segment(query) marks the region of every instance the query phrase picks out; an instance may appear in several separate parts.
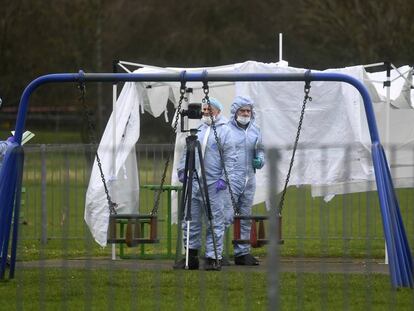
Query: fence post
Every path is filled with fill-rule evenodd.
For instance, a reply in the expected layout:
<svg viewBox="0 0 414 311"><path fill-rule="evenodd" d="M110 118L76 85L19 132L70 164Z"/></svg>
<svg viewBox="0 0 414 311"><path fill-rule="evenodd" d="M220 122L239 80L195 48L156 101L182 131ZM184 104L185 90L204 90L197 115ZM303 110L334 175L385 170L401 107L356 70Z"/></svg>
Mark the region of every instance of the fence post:
<svg viewBox="0 0 414 311"><path fill-rule="evenodd" d="M41 157L41 244L43 245L47 244L47 209L46 186L47 182L46 159L46 146L47 145L43 144L40 147L41 153L40 151Z"/></svg>
<svg viewBox="0 0 414 311"><path fill-rule="evenodd" d="M268 286L267 290L268 300L268 310L280 310L281 303L280 298L280 248L279 243L280 239L279 232L279 227L280 223L277 221L279 214L274 207L277 206L277 195L281 190L276 188L278 184L277 180L277 166L280 165L278 149L269 149L265 157L269 160L268 172L270 177L268 183L268 196L267 201L273 209L268 210L269 216L269 238L268 253L267 282Z"/></svg>

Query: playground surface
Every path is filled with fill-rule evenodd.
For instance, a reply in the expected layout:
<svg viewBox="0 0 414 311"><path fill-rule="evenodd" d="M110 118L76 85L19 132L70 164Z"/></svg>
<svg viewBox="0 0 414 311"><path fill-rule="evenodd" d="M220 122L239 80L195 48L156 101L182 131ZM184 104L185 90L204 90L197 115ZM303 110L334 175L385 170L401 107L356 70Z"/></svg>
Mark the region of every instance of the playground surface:
<svg viewBox="0 0 414 311"><path fill-rule="evenodd" d="M372 273L385 274L389 274L389 267L383 261L345 258L288 258L282 257L278 265L273 264L271 268L265 258L259 258L261 264L258 266L235 266L231 260L232 265L228 266L222 267L222 271L246 271L265 272L273 269L277 269L281 272L308 273L338 273L361 274ZM97 257L93 258L55 259L32 261L16 262L17 268L38 268L45 269L49 268L78 269L110 269L117 270L146 271L150 270L155 271L167 271L172 269L174 261L170 259L157 259L153 260L133 259L122 259L112 260L108 258Z"/></svg>

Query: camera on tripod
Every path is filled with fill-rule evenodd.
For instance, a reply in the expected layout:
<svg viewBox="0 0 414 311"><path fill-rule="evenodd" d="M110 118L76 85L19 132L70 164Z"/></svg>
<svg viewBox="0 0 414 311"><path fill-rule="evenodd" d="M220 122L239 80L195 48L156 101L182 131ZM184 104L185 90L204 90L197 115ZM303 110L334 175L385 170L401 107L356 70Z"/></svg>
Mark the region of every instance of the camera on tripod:
<svg viewBox="0 0 414 311"><path fill-rule="evenodd" d="M188 130L185 130L184 127L184 119L185 115L188 119L201 119L203 115L202 108L202 104L200 103L190 103L188 104L188 108L186 111L185 109L181 110L180 115L181 113L181 132L188 132Z"/></svg>
<svg viewBox="0 0 414 311"><path fill-rule="evenodd" d="M182 117L186 116L190 119L201 119L203 115L202 109L201 107L201 103L189 103L188 105L188 109L186 110L182 109L181 114Z"/></svg>

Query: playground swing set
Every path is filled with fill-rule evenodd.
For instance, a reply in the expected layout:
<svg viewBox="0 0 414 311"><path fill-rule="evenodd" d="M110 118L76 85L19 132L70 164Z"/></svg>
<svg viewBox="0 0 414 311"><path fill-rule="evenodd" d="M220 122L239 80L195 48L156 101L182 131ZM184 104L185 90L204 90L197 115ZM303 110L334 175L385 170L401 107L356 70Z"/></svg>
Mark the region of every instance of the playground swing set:
<svg viewBox="0 0 414 311"><path fill-rule="evenodd" d="M159 205L160 196L163 188L170 161L170 154L168 154L165 164L159 188L157 189L153 208L150 214L116 214L116 208L117 204L113 202L109 194L105 176L103 172L98 152L95 155L110 210L110 214L107 243L112 244L125 244L129 247L132 247L144 244L152 244L160 242L157 235L157 213ZM266 236L265 221L268 220L268 216L258 215L242 215L237 207L223 158L223 148L217 134L214 118L211 118L213 130L218 147L221 161L229 191L234 212L233 231L232 244L249 244L254 248L261 247L269 242ZM311 101L311 97L309 97L310 85L310 81L306 81L304 89L305 95L301 111L298 128L294 145L288 173L285 182L278 208L277 218L278 222L278 229L277 236L279 244L284 244L282 237L282 212L283 204L289 182L289 178L298 144L302 124L307 100ZM177 131L179 117L183 115L182 105L183 101L188 99L185 96L187 89L184 81L181 81L180 94L177 110L176 117L174 121L171 139L172 145L174 141L174 135ZM81 92L80 99L85 112L86 118L93 143L97 143L95 129L95 127L90 117L89 110L85 102L85 89L84 82L78 86ZM246 220L251 221L250 237L247 239L241 239L241 221ZM207 82L204 82L203 87L205 96L203 102L207 103L211 113L211 107L209 97L209 87ZM121 228L117 229L119 223ZM126 230L123 229L126 223ZM179 206L183 210L184 206ZM144 232L148 232L147 236Z"/></svg>
<svg viewBox="0 0 414 311"><path fill-rule="evenodd" d="M305 94L296 137L289 168L276 216L280 223L283 204L298 142L306 104L309 100L310 81L331 81L348 83L359 91L363 99L372 145L372 154L382 218L385 239L387 244L391 282L393 287L414 287L412 258L384 150L380 142L371 100L368 92L361 82L350 76L338 73L313 73L309 71L302 73L215 73L209 74L205 71L194 73L163 73L155 74L135 73L131 74L115 73L93 73L87 74L81 71L78 73L51 74L39 77L31 82L24 91L21 98L16 123L14 142L8 147L0 173L0 279L5 278L6 261L9 250L9 243L11 235L11 258L9 272L9 278L14 278L16 256L19 210L21 201L20 197L23 167L24 151L21 145L24 129L29 99L32 93L41 85L53 82L78 82L83 93L82 97L84 102L84 82L123 82L130 81L139 82L150 81L159 82L168 81L181 82L184 86L186 81L199 81L206 85L208 81L305 81ZM165 167L160 187L156 197L153 209L149 215L131 214L116 215L116 203L112 202L106 183L105 178L100 167L102 180L107 198L109 211L108 243L125 243L130 246L146 243L157 243L157 213L160 196L169 162L168 158ZM232 202L235 213L233 243L249 243L254 247L259 247L267 242L264 231L265 216L254 216L238 215L233 197ZM250 240L242 240L240 236L240 222L243 218L253 220ZM127 232L124 239L117 236L116 223L121 220L127 221ZM181 90L180 103L184 99L185 87ZM271 234L279 237L279 243L283 243L279 231L279 235ZM143 237L143 231L149 232L149 236ZM96 159L99 164L99 155L95 153ZM175 130L178 122L178 116L174 125ZM148 230L143 230L144 225L148 225Z"/></svg>

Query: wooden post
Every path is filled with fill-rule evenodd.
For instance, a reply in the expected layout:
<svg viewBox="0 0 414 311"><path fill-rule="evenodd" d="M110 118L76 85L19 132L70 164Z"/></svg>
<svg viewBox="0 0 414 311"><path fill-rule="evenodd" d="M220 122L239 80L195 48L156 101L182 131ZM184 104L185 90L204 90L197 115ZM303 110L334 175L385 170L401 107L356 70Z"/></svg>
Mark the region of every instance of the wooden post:
<svg viewBox="0 0 414 311"><path fill-rule="evenodd" d="M282 238L282 215L280 214L279 213L277 217L278 227L278 231L277 235L278 234L277 238L278 240L278 244L284 244L284 240Z"/></svg>
<svg viewBox="0 0 414 311"><path fill-rule="evenodd" d="M251 222L250 240L251 247L255 248L258 247L257 235L257 231L256 220L254 219L252 219Z"/></svg>
<svg viewBox="0 0 414 311"><path fill-rule="evenodd" d="M265 229L264 220L259 220L259 224L258 239L259 239L258 244L259 247L263 245L265 242Z"/></svg>
<svg viewBox="0 0 414 311"><path fill-rule="evenodd" d="M157 239L157 218L156 216L152 216L152 218L150 220L150 239L154 241Z"/></svg>
<svg viewBox="0 0 414 311"><path fill-rule="evenodd" d="M117 237L116 222L117 222L115 218L111 217L109 219L109 231L108 229L109 240L115 240Z"/></svg>
<svg viewBox="0 0 414 311"><path fill-rule="evenodd" d="M233 241L237 241L240 240L241 236L240 225L240 218L234 218L233 233Z"/></svg>

